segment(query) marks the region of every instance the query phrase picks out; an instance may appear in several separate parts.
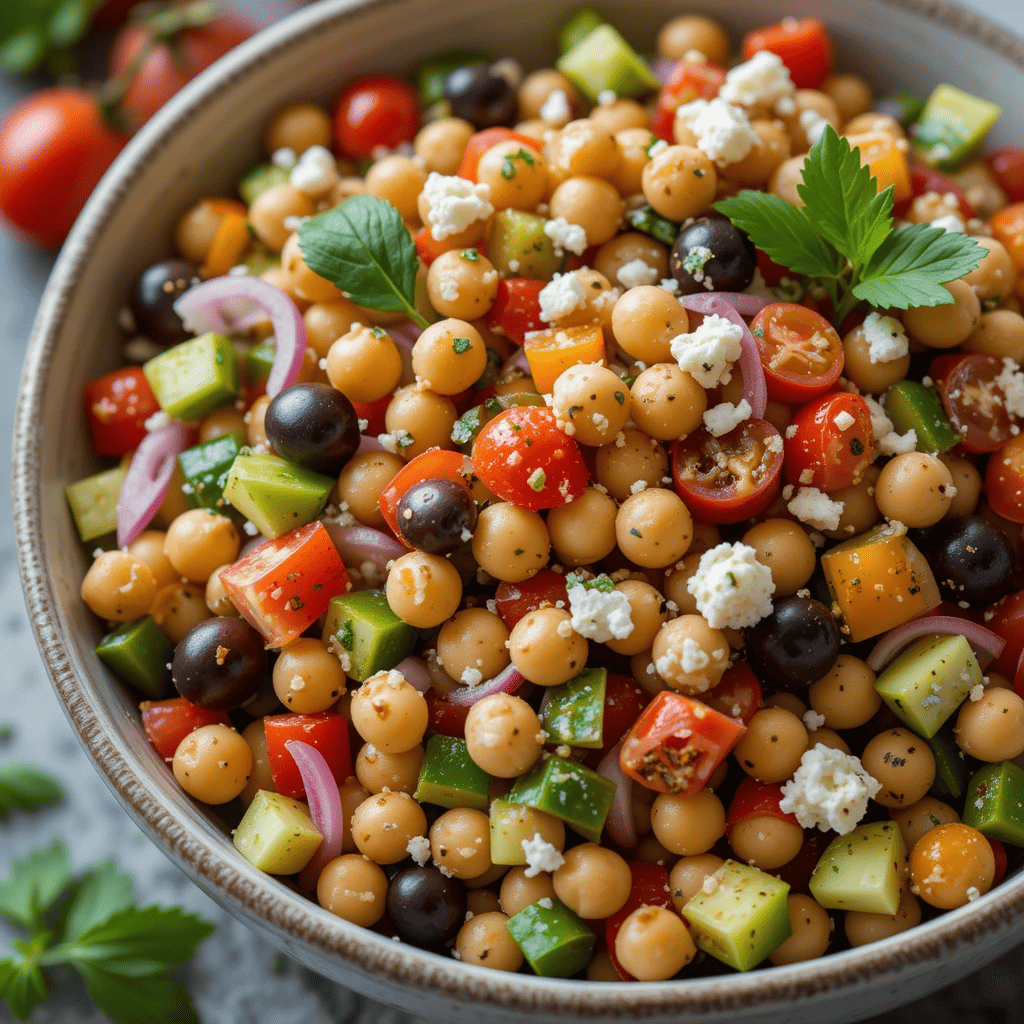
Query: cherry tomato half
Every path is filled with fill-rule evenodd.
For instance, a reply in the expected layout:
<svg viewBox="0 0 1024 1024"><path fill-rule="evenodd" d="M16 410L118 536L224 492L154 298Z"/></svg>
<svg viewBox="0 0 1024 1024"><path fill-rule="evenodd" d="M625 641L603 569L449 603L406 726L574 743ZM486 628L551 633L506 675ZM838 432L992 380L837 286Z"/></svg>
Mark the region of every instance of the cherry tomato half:
<svg viewBox="0 0 1024 1024"><path fill-rule="evenodd" d="M839 392L821 398L805 406L796 414L786 434L784 472L787 481L792 484L813 487L825 492L834 492L859 482L872 462L873 438L870 409L863 398L851 393Z"/></svg>
<svg viewBox="0 0 1024 1024"><path fill-rule="evenodd" d="M554 605L561 600L568 607L568 598L565 577L549 568L545 568L526 580L514 583L503 581L498 584L495 596L497 613L506 627L511 631L515 624L527 614L545 604Z"/></svg>
<svg viewBox="0 0 1024 1024"><path fill-rule="evenodd" d="M833 56L831 42L823 23L813 18L794 19L790 18L782 22L764 27L751 32L744 37L742 51L745 60L749 60L755 53L765 50L778 54L789 71L791 79L797 88L818 89L831 72Z"/></svg>
<svg viewBox="0 0 1024 1024"><path fill-rule="evenodd" d="M763 364L769 396L778 402L804 402L831 389L841 374L845 361L843 346L838 334L824 317L805 306L791 303L774 303L764 307L751 321L751 330Z"/></svg>
<svg viewBox="0 0 1024 1024"><path fill-rule="evenodd" d="M799 823L795 815L781 811L779 804L784 796L781 785L765 783L748 776L740 782L728 808L726 824L726 836L731 840L731 834L736 825L743 821L753 818L769 817L790 823L800 829Z"/></svg>
<svg viewBox="0 0 1024 1024"><path fill-rule="evenodd" d="M946 413L955 429L963 439L963 448L972 453L995 452L1006 444L1012 436L1010 418L1001 392L996 381L1003 369L1002 360L994 356L979 354L952 354L934 359L930 369Z"/></svg>
<svg viewBox="0 0 1024 1024"><path fill-rule="evenodd" d="M673 486L694 517L721 524L737 523L760 513L771 503L778 491L783 461L783 443L778 431L765 420L751 418L726 434L716 438L703 428L671 444Z"/></svg>
<svg viewBox="0 0 1024 1024"><path fill-rule="evenodd" d="M532 148L536 148L537 140L503 127L491 127L478 132L471 137L464 151L463 158L456 176L476 182L479 162L485 152L502 142L515 141Z"/></svg>
<svg viewBox="0 0 1024 1024"><path fill-rule="evenodd" d="M339 155L353 159L370 158L377 147L395 149L400 143L413 141L420 125L420 106L417 91L410 85L397 77L386 75L367 75L354 80L343 91L336 102L333 113L335 148Z"/></svg>
<svg viewBox="0 0 1024 1024"><path fill-rule="evenodd" d="M136 449L146 435L146 420L159 410L159 404L146 377L140 367L125 367L92 380L84 387L84 400L92 450L100 455L118 457Z"/></svg>
<svg viewBox="0 0 1024 1024"><path fill-rule="evenodd" d="M990 456L987 466L985 480L985 492L990 505L997 515L1016 523L1024 523L1024 435L1015 436L999 451Z"/></svg>
<svg viewBox="0 0 1024 1024"><path fill-rule="evenodd" d="M1024 147L1005 147L989 153L985 160L997 182L1011 203L1024 202Z"/></svg>
<svg viewBox="0 0 1024 1024"><path fill-rule="evenodd" d="M1014 678L1018 663L1024 656L1024 589L1005 596L997 605L986 611L985 626L1000 636L1006 642L1003 650L991 666L992 670L1010 679Z"/></svg>
<svg viewBox="0 0 1024 1024"><path fill-rule="evenodd" d="M675 143L674 128L675 113L678 107L698 99L710 100L715 98L726 79L726 68L710 61L697 62L684 60L677 63L674 71L660 92L651 122L651 130L659 138L671 143Z"/></svg>

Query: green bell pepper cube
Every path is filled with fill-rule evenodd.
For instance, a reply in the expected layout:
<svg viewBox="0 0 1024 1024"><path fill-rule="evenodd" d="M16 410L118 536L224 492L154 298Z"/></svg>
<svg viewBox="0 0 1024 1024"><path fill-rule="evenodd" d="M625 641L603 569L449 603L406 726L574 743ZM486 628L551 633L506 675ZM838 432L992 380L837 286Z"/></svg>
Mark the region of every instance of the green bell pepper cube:
<svg viewBox="0 0 1024 1024"><path fill-rule="evenodd" d="M553 755L518 779L507 796L508 802L535 808L557 817L587 839L594 842L598 842L616 790L614 783L582 765Z"/></svg>
<svg viewBox="0 0 1024 1024"><path fill-rule="evenodd" d="M1024 846L1024 769L1009 760L1001 763L986 764L972 777L967 787L962 821L979 831L987 837L1018 846Z"/></svg>
<svg viewBox="0 0 1024 1024"><path fill-rule="evenodd" d="M579 917L562 903L549 898L529 905L507 921L506 926L534 972L543 977L567 978L582 970L589 961L596 939L594 934Z"/></svg>
<svg viewBox="0 0 1024 1024"><path fill-rule="evenodd" d="M170 688L171 676L170 663L172 659L174 647L161 631L152 617L148 615L134 622L122 624L101 639L96 649L97 655L113 672L145 694L149 699L158 700L164 697Z"/></svg>
<svg viewBox="0 0 1024 1024"><path fill-rule="evenodd" d="M607 670L603 668L590 668L562 685L546 689L540 706L540 718L549 742L599 750L602 746L603 721Z"/></svg>

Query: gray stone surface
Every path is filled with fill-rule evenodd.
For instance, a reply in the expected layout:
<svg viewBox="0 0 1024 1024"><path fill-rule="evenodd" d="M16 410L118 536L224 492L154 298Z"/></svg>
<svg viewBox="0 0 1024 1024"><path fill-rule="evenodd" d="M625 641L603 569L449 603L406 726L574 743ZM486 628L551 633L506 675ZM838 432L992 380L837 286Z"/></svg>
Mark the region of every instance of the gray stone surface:
<svg viewBox="0 0 1024 1024"><path fill-rule="evenodd" d="M9 861L59 835L65 837L77 868L112 855L136 878L138 896L145 902L182 903L218 923L217 933L203 945L186 973L203 1024L331 1024L356 1021L409 1022L406 1016L365 1000L293 963L218 909L151 845L123 812L92 767L57 704L33 641L18 582L11 519L0 514L0 640L3 644L5 669L0 675L0 725L13 725L15 738L0 749L0 755L42 764L66 781L67 803L49 812L0 823L0 877L5 877ZM0 367L0 433L9 449L17 387L17 375L37 303L52 262L50 256L0 231ZM1024 958L1019 947L960 983L877 1019L874 1024L911 1024L924 1020L967 1024L1010 1024L1024 1019L1019 1003L1024 995ZM103 1024L110 1019L91 1007L82 987L70 982L32 1016L33 1024ZM975 0L970 4L1020 31L1024 24L1022 0ZM29 88L0 78L0 111L6 111ZM10 475L0 476L1 508L10 509ZM76 423L78 395L68 395L69 421ZM12 932L0 925L0 959ZM11 1024L15 1020L6 1008L0 1008L0 1024ZM251 4L266 13L272 4Z"/></svg>

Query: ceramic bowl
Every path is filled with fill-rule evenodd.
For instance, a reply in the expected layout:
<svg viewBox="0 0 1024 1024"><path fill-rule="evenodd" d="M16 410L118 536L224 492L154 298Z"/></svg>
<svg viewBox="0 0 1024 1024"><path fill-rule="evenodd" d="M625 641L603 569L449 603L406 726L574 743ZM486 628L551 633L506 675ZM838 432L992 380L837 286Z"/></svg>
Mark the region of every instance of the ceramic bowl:
<svg viewBox="0 0 1024 1024"><path fill-rule="evenodd" d="M111 678L93 653L100 626L78 598L87 560L64 502L64 486L100 468L89 452L77 407L83 382L118 365L120 348L116 319L130 280L147 264L167 254L173 220L203 194L229 194L240 171L257 160L261 130L274 110L289 101L310 97L330 102L345 80L379 68L405 73L416 60L460 43L518 57L529 67L551 63L556 30L578 0L524 0L511 11L496 0L323 0L267 30L225 58L172 101L128 147L93 195L56 264L29 344L15 426L13 488L20 563L31 620L59 698L92 759L117 797L149 837L222 906L303 964L366 995L414 1013L462 1021L530 1019L534 1021L603 1020L843 1022L867 1016L949 984L1024 938L1024 874L1011 879L978 901L891 940L787 968L677 982L612 985L512 976L462 965L345 923L251 866L236 853L216 817L185 796L144 738L134 697ZM1024 41L944 0L847 0L843 2L718 0L706 6L738 36L746 29L787 16L820 15L830 26L840 68L859 70L874 86L926 93L945 80L996 101L1005 111L994 137L1004 143L1024 138ZM646 0L642 3L604 1L600 7L642 49L652 49L657 26L681 8L677 0Z"/></svg>

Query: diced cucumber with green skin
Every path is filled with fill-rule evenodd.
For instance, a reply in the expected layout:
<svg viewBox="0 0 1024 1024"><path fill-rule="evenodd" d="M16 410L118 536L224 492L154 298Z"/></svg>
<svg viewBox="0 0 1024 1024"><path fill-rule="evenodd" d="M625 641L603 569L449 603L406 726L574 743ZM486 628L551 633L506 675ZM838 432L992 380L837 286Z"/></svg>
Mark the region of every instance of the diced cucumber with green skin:
<svg viewBox="0 0 1024 1024"><path fill-rule="evenodd" d="M500 798L492 801L490 807L490 838L492 863L506 865L522 865L528 863L523 844L534 839L535 835L546 831L551 825L550 816L531 807L515 804Z"/></svg>
<svg viewBox="0 0 1024 1024"><path fill-rule="evenodd" d="M429 739L414 796L417 801L435 804L446 808L467 807L482 810L487 810L490 776L470 758L465 740L436 734Z"/></svg>
<svg viewBox="0 0 1024 1024"><path fill-rule="evenodd" d="M916 447L918 451L936 454L948 451L962 440L946 416L940 397L934 388L927 387L915 381L903 380L889 388L884 397L885 410L897 433L904 434L911 429L915 429L917 440Z"/></svg>
<svg viewBox="0 0 1024 1024"><path fill-rule="evenodd" d="M556 62L557 67L591 102L597 102L599 95L607 89L621 97L640 97L660 88L660 83L644 60L610 24L600 24L588 33Z"/></svg>
<svg viewBox="0 0 1024 1024"><path fill-rule="evenodd" d="M982 673L976 657L967 640L962 635L934 634L920 637L894 659L876 681L875 688L889 708L913 731L927 738L933 737L965 699L973 687L982 683Z"/></svg>
<svg viewBox="0 0 1024 1024"><path fill-rule="evenodd" d="M273 341L263 341L251 347L246 355L246 374L251 384L258 384L264 382L268 379L273 363L276 352L276 347Z"/></svg>
<svg viewBox="0 0 1024 1024"><path fill-rule="evenodd" d="M1017 846L1024 846L1024 769L1009 760L1001 763L986 764L973 776L967 788L962 821L987 837Z"/></svg>
<svg viewBox="0 0 1024 1024"><path fill-rule="evenodd" d="M223 494L233 462L246 444L246 438L239 432L233 432L185 450L179 457L179 463L186 479L182 489L191 508L212 508L221 509L225 504Z"/></svg>
<svg viewBox="0 0 1024 1024"><path fill-rule="evenodd" d="M756 868L728 859L713 876L715 884L711 892L701 889L683 908L682 913L690 928L695 944L705 952L739 971L747 971L761 963L792 934L788 900L790 885Z"/></svg>
<svg viewBox="0 0 1024 1024"><path fill-rule="evenodd" d="M592 749L602 748L603 720L607 670L603 668L590 668L562 685L545 689L540 708L540 719L548 738L548 742Z"/></svg>
<svg viewBox="0 0 1024 1024"><path fill-rule="evenodd" d="M254 524L264 536L273 539L313 521L320 514L335 483L335 479L309 470L276 456L251 454L244 451L234 459L223 492L223 498Z"/></svg>
<svg viewBox="0 0 1024 1024"><path fill-rule="evenodd" d="M882 112L891 114L904 128L918 120L924 108L925 101L918 96L908 92L897 90L886 94L879 103L877 109Z"/></svg>
<svg viewBox="0 0 1024 1024"><path fill-rule="evenodd" d="M887 821L860 825L847 835L834 840L825 851L814 870L810 882L811 895L826 909L863 911L888 915L895 914L899 904L907 859L907 851L900 831L894 822Z"/></svg>
<svg viewBox="0 0 1024 1024"><path fill-rule="evenodd" d="M65 488L66 497L81 541L88 542L117 531L117 502L127 469L121 465L72 483Z"/></svg>
<svg viewBox="0 0 1024 1024"><path fill-rule="evenodd" d="M582 765L553 755L525 775L519 777L508 795L509 802L532 807L557 817L585 838L593 842L598 842L616 790L614 783Z"/></svg>
<svg viewBox="0 0 1024 1024"><path fill-rule="evenodd" d="M970 94L948 84L942 84L935 88L926 102L912 134L914 148L924 161L941 169L952 169L962 162L982 144L989 131L999 118L1002 109L996 104Z"/></svg>
<svg viewBox="0 0 1024 1024"><path fill-rule="evenodd" d="M512 407L530 406L537 407L545 405L542 395L530 393L517 393L512 395L496 396L487 399L480 405L474 406L455 421L450 436L452 441L457 444L462 451L471 454L474 441L485 425L502 412Z"/></svg>
<svg viewBox="0 0 1024 1024"><path fill-rule="evenodd" d="M573 14L560 30L559 35L559 51L560 55L564 54L580 43L595 29L605 23L605 19L591 7L583 7Z"/></svg>
<svg viewBox="0 0 1024 1024"><path fill-rule="evenodd" d="M251 168L240 180L237 187L239 195L247 205L251 205L257 198L270 188L280 184L287 184L291 178L289 170L271 163L264 163Z"/></svg>
<svg viewBox="0 0 1024 1024"><path fill-rule="evenodd" d="M488 65L492 63L491 57L483 51L470 49L461 49L430 57L417 65L415 75L421 102L425 109L444 100L444 85L447 75L456 68L469 64L483 64Z"/></svg>
<svg viewBox="0 0 1024 1024"><path fill-rule="evenodd" d="M231 341L225 336L210 332L201 336L179 344L154 357L143 365L143 371L152 388L161 408L174 418L186 421L198 420L236 397L239 389L237 360Z"/></svg>
<svg viewBox="0 0 1024 1024"><path fill-rule="evenodd" d="M306 805L290 797L260 789L240 822L233 837L234 846L257 869L276 875L290 875L301 871L310 861L323 839L310 817Z"/></svg>
<svg viewBox="0 0 1024 1024"><path fill-rule="evenodd" d="M500 275L547 280L564 267L565 255L556 255L553 240L544 233L545 218L539 215L507 208L495 214L492 220L488 241L488 256Z"/></svg>
<svg viewBox="0 0 1024 1024"><path fill-rule="evenodd" d="M949 723L927 741L936 761L936 776L931 790L941 798L951 798L959 800L963 796L971 775L973 762L955 741L953 723Z"/></svg>
<svg viewBox="0 0 1024 1024"><path fill-rule="evenodd" d="M248 269L248 275L257 277L261 276L269 270L280 268L280 255L256 249L245 258L244 264Z"/></svg>
<svg viewBox="0 0 1024 1024"><path fill-rule="evenodd" d="M138 689L150 699L159 700L169 692L171 680L171 663L174 647L161 631L152 617L148 615L134 622L122 624L101 639L96 649L97 656L120 677Z"/></svg>
<svg viewBox="0 0 1024 1024"><path fill-rule="evenodd" d="M590 959L596 939L595 935L577 915L559 901L553 899L549 908L539 901L529 905L508 920L505 925L522 952L524 957L536 974L543 977L567 978L584 969Z"/></svg>
<svg viewBox="0 0 1024 1024"><path fill-rule="evenodd" d="M329 643L348 665L346 671L350 678L361 682L378 672L393 668L412 651L419 637L418 629L404 622L392 611L382 591L359 591L333 597L329 604L322 636L325 643Z"/></svg>
<svg viewBox="0 0 1024 1024"><path fill-rule="evenodd" d="M679 232L679 224L662 217L648 204L628 213L627 221L634 230L648 235L669 246L673 245ZM652 140L657 140L652 135Z"/></svg>

